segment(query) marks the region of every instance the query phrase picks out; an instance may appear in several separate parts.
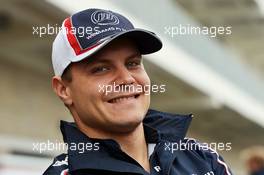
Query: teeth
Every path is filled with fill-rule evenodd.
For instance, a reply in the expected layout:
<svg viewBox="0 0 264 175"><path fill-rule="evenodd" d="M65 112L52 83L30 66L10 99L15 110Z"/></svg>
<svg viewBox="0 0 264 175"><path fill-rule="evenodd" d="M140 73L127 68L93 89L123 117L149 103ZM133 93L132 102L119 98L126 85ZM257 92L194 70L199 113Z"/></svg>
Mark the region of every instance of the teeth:
<svg viewBox="0 0 264 175"><path fill-rule="evenodd" d="M124 97L116 98L111 101L114 103L119 103L124 101L125 100L131 99L135 97L133 96L129 97Z"/></svg>

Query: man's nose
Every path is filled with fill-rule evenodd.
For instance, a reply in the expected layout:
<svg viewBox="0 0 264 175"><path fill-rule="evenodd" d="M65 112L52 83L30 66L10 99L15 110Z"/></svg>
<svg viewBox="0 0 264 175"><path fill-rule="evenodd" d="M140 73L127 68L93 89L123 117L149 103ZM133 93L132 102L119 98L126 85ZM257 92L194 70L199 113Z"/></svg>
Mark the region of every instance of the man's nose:
<svg viewBox="0 0 264 175"><path fill-rule="evenodd" d="M118 85L127 85L134 84L136 80L135 79L133 76L133 74L124 66L119 68L118 68L116 72L115 84L116 83Z"/></svg>

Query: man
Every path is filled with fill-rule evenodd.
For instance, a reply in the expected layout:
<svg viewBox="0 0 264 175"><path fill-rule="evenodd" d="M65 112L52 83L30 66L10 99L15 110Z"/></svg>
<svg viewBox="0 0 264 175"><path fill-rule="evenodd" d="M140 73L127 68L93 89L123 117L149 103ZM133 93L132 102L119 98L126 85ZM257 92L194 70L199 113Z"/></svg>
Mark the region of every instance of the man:
<svg viewBox="0 0 264 175"><path fill-rule="evenodd" d="M251 175L264 175L264 161L263 157L256 155L253 156L248 160L247 165L248 170L250 174Z"/></svg>
<svg viewBox="0 0 264 175"><path fill-rule="evenodd" d="M131 91L132 87L150 87L150 80L144 68L141 55L153 53L161 49L162 45L161 41L154 33L141 29L136 29L128 19L115 12L98 9L88 9L75 14L64 20L62 30L58 34L53 44L52 59L55 75L52 80L53 89L69 110L73 117L75 123L61 121L61 129L64 140L68 146L68 152L57 157L49 168L45 171L44 175L58 175L62 174L79 175L104 175L135 174L190 175L194 174L201 175L230 175L231 173L221 157L212 149L201 149L201 145L194 140L184 138L191 120L191 114L186 116L161 112L149 109L150 98L145 89L141 91ZM194 149L175 149L182 142L185 148L189 145L194 145ZM86 145L85 150L80 151L71 145ZM105 93L109 86L113 91ZM86 31L85 34L79 31Z"/></svg>
<svg viewBox="0 0 264 175"><path fill-rule="evenodd" d="M264 175L264 147L262 146L252 146L250 147L245 149L242 153L242 158L245 163L247 170L249 174L250 175Z"/></svg>

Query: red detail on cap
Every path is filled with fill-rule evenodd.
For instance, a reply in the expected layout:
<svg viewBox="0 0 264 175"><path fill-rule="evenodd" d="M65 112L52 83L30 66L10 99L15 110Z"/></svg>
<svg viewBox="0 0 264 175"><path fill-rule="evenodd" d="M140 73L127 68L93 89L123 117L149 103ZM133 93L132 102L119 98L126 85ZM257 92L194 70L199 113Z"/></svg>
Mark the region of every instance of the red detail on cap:
<svg viewBox="0 0 264 175"><path fill-rule="evenodd" d="M79 55L83 53L92 49L100 44L100 43L94 45L85 49L82 49L78 42L76 37L74 33L72 31L74 30L74 26L73 28L72 25L70 17L66 19L64 25L66 28L66 35L69 42L71 46L74 50L76 55Z"/></svg>

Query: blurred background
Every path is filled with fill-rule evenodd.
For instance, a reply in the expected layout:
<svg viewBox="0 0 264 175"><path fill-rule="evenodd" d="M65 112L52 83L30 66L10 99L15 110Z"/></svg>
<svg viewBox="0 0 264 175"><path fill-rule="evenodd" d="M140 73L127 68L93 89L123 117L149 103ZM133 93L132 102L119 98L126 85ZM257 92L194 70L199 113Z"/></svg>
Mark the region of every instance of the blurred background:
<svg viewBox="0 0 264 175"><path fill-rule="evenodd" d="M59 129L59 123L60 119L72 121L71 117L67 110L51 89L51 78L53 74L51 62L51 48L55 35L44 35L40 36L35 33L33 28L50 25L60 27L64 18L77 11L94 7L116 11L128 17L136 27L148 29L155 32L163 41L163 48L160 52L146 56L145 65L153 84L166 84L166 92L152 95L151 107L163 111L178 113L193 113L194 117L188 135L204 142L231 143L232 150L226 151L219 151L236 175L248 175L241 153L250 147L264 145L264 20L264 0L257 0L140 0L133 1L115 0L80 0L76 1L64 0L10 0L6 1L0 0L0 123L0 175L39 175L50 165L53 158L59 151L48 151L41 154L32 148L34 143L51 141L56 142L63 141ZM211 27L230 26L232 33L215 36L190 34L181 35L172 33L172 28L180 25L190 26Z"/></svg>

